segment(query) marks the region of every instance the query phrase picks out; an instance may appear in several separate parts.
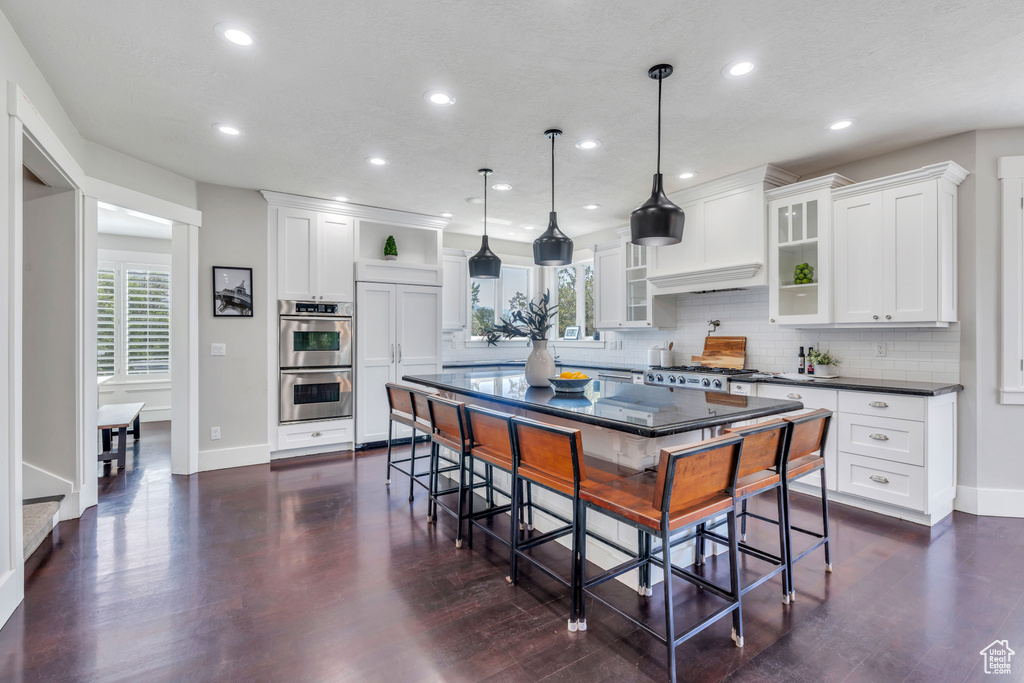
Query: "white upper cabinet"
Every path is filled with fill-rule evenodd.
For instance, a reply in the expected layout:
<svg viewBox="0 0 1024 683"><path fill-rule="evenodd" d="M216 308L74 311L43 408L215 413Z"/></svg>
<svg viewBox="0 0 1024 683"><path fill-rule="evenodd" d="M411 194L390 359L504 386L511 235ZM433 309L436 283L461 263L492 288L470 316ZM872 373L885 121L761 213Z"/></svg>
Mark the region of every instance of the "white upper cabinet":
<svg viewBox="0 0 1024 683"><path fill-rule="evenodd" d="M594 274L595 284L594 325L596 329L622 328L624 315L623 291L625 287L625 273L622 257L622 244L618 241L594 247Z"/></svg>
<svg viewBox="0 0 1024 683"><path fill-rule="evenodd" d="M847 186L833 191L834 230L835 296L834 322L890 325L944 325L957 320L956 283L957 271L956 236L957 187L966 177L967 171L952 161L924 167L918 170Z"/></svg>
<svg viewBox="0 0 1024 683"><path fill-rule="evenodd" d="M443 276L443 303L442 330L447 331L464 330L467 325L467 318L469 305L468 296L468 260L465 252L461 250L445 249L442 256Z"/></svg>
<svg viewBox="0 0 1024 683"><path fill-rule="evenodd" d="M843 176L834 174L767 191L769 230L769 275L770 322L784 325L825 324L832 321L832 270L831 189L852 183Z"/></svg>
<svg viewBox="0 0 1024 683"><path fill-rule="evenodd" d="M353 301L353 235L351 218L306 210L282 207L278 209L278 298L289 300Z"/></svg>
<svg viewBox="0 0 1024 683"><path fill-rule="evenodd" d="M601 329L644 328L675 328L677 302L673 296L653 300L651 287L648 280L650 248L629 243L629 227L616 230L621 240L594 247L595 285L595 328Z"/></svg>
<svg viewBox="0 0 1024 683"><path fill-rule="evenodd" d="M679 244L648 249L648 280L654 296L707 290L766 285L768 281L765 265L768 261L768 241L764 191L796 181L797 176L769 164L709 182L671 195L670 199L682 208L686 215L682 240Z"/></svg>

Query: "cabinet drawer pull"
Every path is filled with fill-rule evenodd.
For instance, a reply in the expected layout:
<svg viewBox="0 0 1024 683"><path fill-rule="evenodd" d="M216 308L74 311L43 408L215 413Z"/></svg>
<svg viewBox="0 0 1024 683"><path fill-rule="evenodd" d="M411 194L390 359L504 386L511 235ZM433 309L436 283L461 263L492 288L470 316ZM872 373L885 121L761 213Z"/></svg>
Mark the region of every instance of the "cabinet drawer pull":
<svg viewBox="0 0 1024 683"><path fill-rule="evenodd" d="M875 320L878 320L878 315L874 315L871 317Z"/></svg>
<svg viewBox="0 0 1024 683"><path fill-rule="evenodd" d="M872 481L883 484L889 484L889 480L885 477L880 475L871 475L870 478Z"/></svg>
<svg viewBox="0 0 1024 683"><path fill-rule="evenodd" d="M881 408L885 408L889 407L887 403L882 401L873 401L868 404L872 407Z"/></svg>
<svg viewBox="0 0 1024 683"><path fill-rule="evenodd" d="M888 441L889 437L884 434L878 433L873 433L868 436L873 439L883 441Z"/></svg>
<svg viewBox="0 0 1024 683"><path fill-rule="evenodd" d="M797 400L802 399L802 395L794 393L789 393L786 398Z"/></svg>
<svg viewBox="0 0 1024 683"><path fill-rule="evenodd" d="M318 437L322 436L322 432L316 431L318 432L313 432L311 435L311 437Z"/></svg>
<svg viewBox="0 0 1024 683"><path fill-rule="evenodd" d="M888 315L885 316L886 320L891 320L891 315L886 314Z"/></svg>

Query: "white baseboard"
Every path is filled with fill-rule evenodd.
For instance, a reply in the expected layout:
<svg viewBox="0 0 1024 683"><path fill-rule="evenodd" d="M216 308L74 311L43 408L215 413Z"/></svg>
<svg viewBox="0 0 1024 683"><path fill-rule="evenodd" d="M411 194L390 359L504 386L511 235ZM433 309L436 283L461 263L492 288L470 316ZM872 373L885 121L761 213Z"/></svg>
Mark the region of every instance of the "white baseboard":
<svg viewBox="0 0 1024 683"><path fill-rule="evenodd" d="M976 515L985 516L1024 518L1024 490L990 489L958 485L954 506L956 510Z"/></svg>
<svg viewBox="0 0 1024 683"><path fill-rule="evenodd" d="M162 421L171 421L172 411L170 407L164 408L144 408L140 416L140 421L144 423Z"/></svg>
<svg viewBox="0 0 1024 683"><path fill-rule="evenodd" d="M207 471L260 464L266 464L270 462L270 456L269 443L223 449L199 451L199 471Z"/></svg>

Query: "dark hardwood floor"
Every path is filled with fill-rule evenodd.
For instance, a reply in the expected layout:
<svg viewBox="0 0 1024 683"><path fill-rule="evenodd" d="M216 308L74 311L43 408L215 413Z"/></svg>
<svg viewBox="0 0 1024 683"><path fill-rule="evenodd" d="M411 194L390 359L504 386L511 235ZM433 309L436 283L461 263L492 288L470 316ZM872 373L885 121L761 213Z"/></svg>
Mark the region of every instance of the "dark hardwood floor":
<svg viewBox="0 0 1024 683"><path fill-rule="evenodd" d="M384 451L310 458L184 477L170 476L168 426L148 424L124 474L100 472L100 504L77 521L63 523L27 563L26 600L0 632L0 678L5 681L601 681L665 680L664 648L601 605L590 605L586 633L568 634L566 590L524 567L521 586L506 584L506 556L477 536L474 549L455 550L451 517L428 526L422 488L410 505L407 480L396 474L390 495L384 487ZM735 648L729 637L730 621L725 619L678 648L680 680L795 681L964 681L984 678L979 651L998 637L1024 653L1024 520L974 517L958 513L931 529L834 504L834 574L825 575L820 555L806 559L796 570L797 603L784 607L778 577L744 598L745 648ZM615 598L657 621L661 592L643 603L624 586L611 585ZM700 608L701 596L683 591L676 603L682 617ZM814 501L801 497L793 503L805 525L814 521ZM770 546L771 529L751 528L750 537ZM708 571L722 577L727 563L711 561Z"/></svg>

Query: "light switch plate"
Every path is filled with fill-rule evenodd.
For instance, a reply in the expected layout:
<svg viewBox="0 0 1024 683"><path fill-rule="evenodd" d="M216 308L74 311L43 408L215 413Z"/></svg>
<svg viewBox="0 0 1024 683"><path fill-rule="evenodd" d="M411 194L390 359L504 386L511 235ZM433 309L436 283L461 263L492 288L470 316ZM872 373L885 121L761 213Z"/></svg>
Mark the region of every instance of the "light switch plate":
<svg viewBox="0 0 1024 683"><path fill-rule="evenodd" d="M875 357L886 357L886 342L875 342L874 345Z"/></svg>
<svg viewBox="0 0 1024 683"><path fill-rule="evenodd" d="M212 343L211 346L211 356L226 356L226 344L220 343Z"/></svg>

